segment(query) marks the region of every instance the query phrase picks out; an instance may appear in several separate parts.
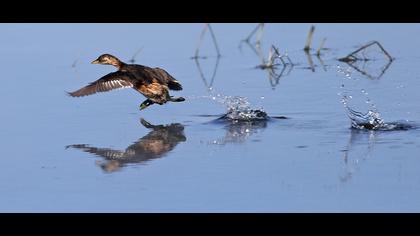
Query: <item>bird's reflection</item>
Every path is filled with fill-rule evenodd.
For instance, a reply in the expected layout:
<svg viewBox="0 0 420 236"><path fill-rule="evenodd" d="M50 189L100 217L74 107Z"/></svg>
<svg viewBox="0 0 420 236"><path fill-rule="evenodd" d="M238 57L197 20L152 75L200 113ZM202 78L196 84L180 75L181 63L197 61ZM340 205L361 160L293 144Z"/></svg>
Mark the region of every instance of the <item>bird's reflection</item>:
<svg viewBox="0 0 420 236"><path fill-rule="evenodd" d="M343 151L343 160L345 165L344 170L344 174L340 176L340 182L346 182L350 181L354 174L360 167L363 162L370 157L377 139L377 133L374 131L367 131L361 130L351 129L350 137L348 143L346 147Z"/></svg>
<svg viewBox="0 0 420 236"><path fill-rule="evenodd" d="M90 146L86 144L77 144L68 146L65 148L75 148L101 157L105 160L96 163L105 171L112 172L118 170L127 164L137 164L144 163L153 159L164 157L169 152L175 148L178 143L186 141L186 137L184 133L184 126L178 123L167 125L153 125L141 118L141 124L145 127L151 130L147 135L141 138L136 142L128 147L124 150L115 150L108 148L101 148Z"/></svg>

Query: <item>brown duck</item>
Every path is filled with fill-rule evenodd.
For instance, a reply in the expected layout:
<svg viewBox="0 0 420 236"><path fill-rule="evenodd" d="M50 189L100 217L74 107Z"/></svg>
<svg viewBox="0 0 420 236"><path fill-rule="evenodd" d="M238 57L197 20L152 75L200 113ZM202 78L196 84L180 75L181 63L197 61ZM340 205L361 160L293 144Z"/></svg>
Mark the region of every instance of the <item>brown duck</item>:
<svg viewBox="0 0 420 236"><path fill-rule="evenodd" d="M93 64L114 65L118 70L118 71L110 73L82 88L76 91L67 93L73 97L80 97L94 94L100 92L106 92L115 89L128 88L132 88L142 94L147 98L140 106L140 110L144 109L154 103L162 105L169 101L174 102L181 102L186 100L182 97L175 98L169 95L169 90L182 90L182 85L166 71L160 68L152 68L142 65L124 63L114 56L109 54L103 54L91 63Z"/></svg>

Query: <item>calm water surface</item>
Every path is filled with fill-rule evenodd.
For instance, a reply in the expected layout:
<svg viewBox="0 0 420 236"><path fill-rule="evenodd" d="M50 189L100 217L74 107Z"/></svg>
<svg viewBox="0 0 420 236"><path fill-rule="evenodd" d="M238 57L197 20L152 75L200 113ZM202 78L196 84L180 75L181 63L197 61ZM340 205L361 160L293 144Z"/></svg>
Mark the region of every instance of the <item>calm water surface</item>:
<svg viewBox="0 0 420 236"><path fill-rule="evenodd" d="M240 44L258 24L211 24L222 56L218 59L209 32L205 33L199 54L207 59L192 60L204 24L0 24L0 63L3 67L0 90L2 113L0 117L1 148L0 167L0 212L420 212L420 130L415 128L420 122L420 67L420 24L317 24L312 45L316 50L322 39L326 38L320 61L315 55L308 57L302 50L310 24L265 24L261 40L261 52L266 59L272 44L288 55L295 65L291 68L277 67L276 74L283 73L278 81L269 79L269 71L254 68L262 62L253 50L255 35L250 41L252 45ZM113 71L113 67L89 64L101 54L110 52L126 62L140 49L135 63L164 68L183 84L184 90L173 94L188 99L182 103L169 103L163 106L154 105L140 112L137 107L145 98L130 88L82 98L67 97L64 91L73 91ZM368 131L351 129L350 120L341 101L344 92L352 97L349 102L354 111L367 112L372 103L387 122L402 121L415 125L413 129L402 131ZM263 109L271 117L285 116L289 118L254 122L214 121L228 110L224 96L240 96L247 99L252 109ZM378 40L395 59L391 64L383 57L356 65L364 74L337 60L372 40Z"/></svg>

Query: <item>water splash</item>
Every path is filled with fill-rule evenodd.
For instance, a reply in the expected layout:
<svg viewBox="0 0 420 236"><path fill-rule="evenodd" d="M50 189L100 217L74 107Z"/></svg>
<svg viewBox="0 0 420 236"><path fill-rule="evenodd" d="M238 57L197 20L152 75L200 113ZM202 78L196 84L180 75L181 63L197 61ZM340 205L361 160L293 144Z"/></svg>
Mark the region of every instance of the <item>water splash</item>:
<svg viewBox="0 0 420 236"><path fill-rule="evenodd" d="M262 120L266 120L269 118L267 114L262 107L258 109L252 108L246 97L234 96L223 96L219 94L217 96L213 96L212 99L219 103L224 104L227 110L226 114L219 119L227 119L235 121L245 121Z"/></svg>
<svg viewBox="0 0 420 236"><path fill-rule="evenodd" d="M376 106L369 97L367 90L362 88L360 91L364 97L364 103L369 106L366 113L359 112L349 106L349 102L353 99L352 92L352 90L346 90L345 86L343 81L340 87L341 91L337 94L341 97L341 101L344 106L346 110L347 115L351 121L351 128L359 130L379 130L383 131L400 130L405 130L410 129L415 127L407 122L385 122ZM352 77L352 70L349 68L345 69L337 65L337 71L345 76L343 77L347 79L358 80Z"/></svg>
<svg viewBox="0 0 420 236"><path fill-rule="evenodd" d="M339 65L337 65L336 68L337 68L337 72L344 75L345 78L349 79L353 79L352 75L352 71L350 67L344 68Z"/></svg>
<svg viewBox="0 0 420 236"><path fill-rule="evenodd" d="M370 105L370 109L365 113L360 112L353 109L349 106L349 101L353 98L345 93L340 93L341 97L342 95L341 101L344 106L346 110L347 114L351 121L351 128L359 130L378 130L383 131L402 130L406 130L414 128L414 126L406 122L387 122L382 118L380 113L373 102L367 97L365 102ZM362 88L362 93L367 96L368 93Z"/></svg>
<svg viewBox="0 0 420 236"><path fill-rule="evenodd" d="M235 123L245 121L267 121L271 119L289 119L285 116L268 116L268 115L262 106L260 106L257 108L250 103L246 97L236 96L226 96L219 93L217 94L206 95L196 96L186 96L184 97L190 100L193 99L209 99L213 101L223 105L227 112L215 121L231 121ZM264 101L265 97L263 96L259 98ZM213 116L211 115L202 115L205 116Z"/></svg>

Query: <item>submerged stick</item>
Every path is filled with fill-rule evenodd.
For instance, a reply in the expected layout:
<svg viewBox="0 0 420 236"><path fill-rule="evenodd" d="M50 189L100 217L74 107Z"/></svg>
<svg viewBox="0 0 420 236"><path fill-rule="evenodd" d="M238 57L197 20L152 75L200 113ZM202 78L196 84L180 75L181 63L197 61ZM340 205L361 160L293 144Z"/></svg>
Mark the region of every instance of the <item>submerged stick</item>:
<svg viewBox="0 0 420 236"><path fill-rule="evenodd" d="M207 24L208 27L212 37L217 53L218 58L219 57L221 56L218 45L216 39L215 35L210 25L211 24Z"/></svg>
<svg viewBox="0 0 420 236"><path fill-rule="evenodd" d="M259 23L252 31L244 41L245 41L249 42L251 38L259 28L260 27Z"/></svg>
<svg viewBox="0 0 420 236"><path fill-rule="evenodd" d="M309 31L305 45L304 49L303 50L308 52L309 51L311 47L310 48L311 44L313 35L315 28L315 27L316 26L312 25Z"/></svg>
<svg viewBox="0 0 420 236"><path fill-rule="evenodd" d="M212 39L213 42L217 53L217 57L219 57L221 56L220 52L216 39L215 35L209 23L206 23L200 35L200 36L195 52L195 56L191 58L194 59L195 59L199 57L199 50L205 34L207 30L207 28L210 32ZM203 58L205 58L204 56Z"/></svg>
<svg viewBox="0 0 420 236"><path fill-rule="evenodd" d="M355 56L357 53L373 45L377 45L380 49L386 56L389 60L389 61L393 61L394 59L382 46L378 41L373 41L369 43L368 43L365 45L354 51L345 57L338 59L339 61L346 62L351 62L359 60L363 60ZM365 58L364 60L366 60Z"/></svg>
<svg viewBox="0 0 420 236"><path fill-rule="evenodd" d="M135 61L135 59L140 52L142 51L143 47L143 46L139 49L138 49L129 61L129 62L134 63Z"/></svg>
<svg viewBox="0 0 420 236"><path fill-rule="evenodd" d="M264 25L264 23L259 23L244 40L241 41L249 42L252 36L259 30L260 30L260 32L257 36L257 42L260 41L261 37L262 37L262 33Z"/></svg>
<svg viewBox="0 0 420 236"><path fill-rule="evenodd" d="M317 53L317 58L319 61L325 72L327 72L326 66L321 58L322 57L318 54Z"/></svg>
<svg viewBox="0 0 420 236"><path fill-rule="evenodd" d="M76 59L71 66L73 68L75 68L77 64L78 60L79 59Z"/></svg>
<svg viewBox="0 0 420 236"><path fill-rule="evenodd" d="M208 83L206 78L202 70L199 62L199 58L194 58L195 62L200 74L200 76L202 79L205 86L208 90L212 90L213 85L216 74L218 67L220 59L220 57L217 57L216 62L214 67L213 72L211 76L210 83Z"/></svg>
<svg viewBox="0 0 420 236"><path fill-rule="evenodd" d="M278 85L281 78L290 74L290 73L293 69L294 65L290 65L288 64L284 66L283 66L279 74L277 72L276 74L275 68L268 68L268 71L269 81L273 90L275 90L275 87ZM287 72L288 73L285 73L287 68L289 68Z"/></svg>
<svg viewBox="0 0 420 236"><path fill-rule="evenodd" d="M250 40L253 35L258 31L256 38L255 47L260 47L262 35L263 35L264 25L264 23L259 23L251 32L246 38L241 40L238 47L241 52L242 52L242 43L246 43L247 44L255 51L254 47L251 45ZM259 54L257 53L256 53L257 55Z"/></svg>
<svg viewBox="0 0 420 236"><path fill-rule="evenodd" d="M204 35L207 30L207 25L209 24L205 24L205 25L200 35L199 39L195 52L195 57L192 59L197 58L198 58L199 50L201 46L202 40L203 42Z"/></svg>
<svg viewBox="0 0 420 236"><path fill-rule="evenodd" d="M285 74L286 68L290 67L286 75L290 74L291 70L293 69L294 65L290 58L286 55L281 55L278 49L273 44L270 49L267 61L263 60L261 65L257 65L259 66L255 67L263 70L267 70L268 74L269 81L273 90L276 89L274 88L278 85L280 78ZM282 67L280 74L275 73L277 68L278 70L278 65ZM279 59L281 63L277 62L276 64L276 59ZM287 62L283 59L286 58L288 62Z"/></svg>
<svg viewBox="0 0 420 236"><path fill-rule="evenodd" d="M73 69L76 74L77 79L81 78L80 77L79 75L77 66L79 62L80 54L79 52L77 56L77 57L73 62L71 66L72 70Z"/></svg>
<svg viewBox="0 0 420 236"><path fill-rule="evenodd" d="M261 41L264 31L264 23L260 23L258 26L258 30L259 29L256 37L256 41L255 43L258 47L261 43Z"/></svg>
<svg viewBox="0 0 420 236"><path fill-rule="evenodd" d="M80 57L81 56L80 53L81 55L80 51L78 54L77 52L77 56L73 63L72 62L71 68L76 68L77 65Z"/></svg>
<svg viewBox="0 0 420 236"><path fill-rule="evenodd" d="M263 58L262 59L262 64L261 64L255 67L257 68L265 70L266 69L276 69L277 66L281 65L284 67L291 65L293 68L294 64L288 55L284 54L285 55L281 55L278 49L273 44L270 49L267 61ZM279 59L281 63L276 63L276 59ZM288 59L287 60L287 62L286 62L284 58Z"/></svg>
<svg viewBox="0 0 420 236"><path fill-rule="evenodd" d="M315 54L319 57L321 53L322 48L323 49L326 39L327 38L323 38L323 40L322 40L320 45L317 51L317 54Z"/></svg>
<svg viewBox="0 0 420 236"><path fill-rule="evenodd" d="M309 67L313 73L314 71L315 73L315 67L313 62L312 57L308 51L305 51L305 53L307 57L308 63L310 67Z"/></svg>
<svg viewBox="0 0 420 236"><path fill-rule="evenodd" d="M359 68L352 63L348 63L346 62L348 65L363 75L369 78L370 79L380 79L385 73L392 63L394 61L388 61L388 62L381 70L380 74L376 76L374 76Z"/></svg>

